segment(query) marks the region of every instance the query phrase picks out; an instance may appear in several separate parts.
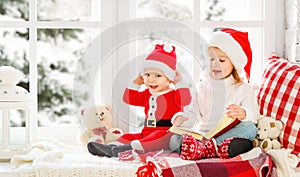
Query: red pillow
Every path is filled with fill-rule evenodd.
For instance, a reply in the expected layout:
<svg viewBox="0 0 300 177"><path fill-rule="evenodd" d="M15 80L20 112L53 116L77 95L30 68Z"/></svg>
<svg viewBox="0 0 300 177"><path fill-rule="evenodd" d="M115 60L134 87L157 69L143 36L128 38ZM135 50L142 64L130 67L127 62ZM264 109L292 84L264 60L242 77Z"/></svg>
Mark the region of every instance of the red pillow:
<svg viewBox="0 0 300 177"><path fill-rule="evenodd" d="M280 138L283 148L291 149L293 154L299 155L298 154L300 151L300 135L299 131L300 125L300 111L299 107L300 103L300 66L296 64L293 64L284 59L283 59L273 53L269 58L264 72L263 77L262 83L258 92L258 100L260 107L260 114L276 118L277 120L281 120L284 125L283 133L281 134Z"/></svg>

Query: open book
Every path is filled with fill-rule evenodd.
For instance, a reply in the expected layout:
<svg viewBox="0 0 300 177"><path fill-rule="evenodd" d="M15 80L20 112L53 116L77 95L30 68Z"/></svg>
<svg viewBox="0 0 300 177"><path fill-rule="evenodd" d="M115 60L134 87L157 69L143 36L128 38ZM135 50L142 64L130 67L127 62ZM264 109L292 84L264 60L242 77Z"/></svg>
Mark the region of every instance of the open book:
<svg viewBox="0 0 300 177"><path fill-rule="evenodd" d="M233 119L227 116L227 114L224 115L224 116L217 125L205 134L203 135L199 133L181 128L182 127L177 127L173 126L168 130L171 132L182 135L185 134L192 136L196 139L201 140L204 138L205 139L209 139L217 137L227 131L231 128L238 124L241 121L238 119Z"/></svg>

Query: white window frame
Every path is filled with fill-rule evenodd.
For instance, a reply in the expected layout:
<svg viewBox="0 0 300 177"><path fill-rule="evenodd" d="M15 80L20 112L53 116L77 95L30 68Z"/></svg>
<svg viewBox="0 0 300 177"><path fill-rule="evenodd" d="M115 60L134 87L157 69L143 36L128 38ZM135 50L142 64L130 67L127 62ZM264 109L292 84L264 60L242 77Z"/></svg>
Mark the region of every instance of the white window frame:
<svg viewBox="0 0 300 177"><path fill-rule="evenodd" d="M74 138L79 130L78 126L64 127L38 127L37 122L37 89L38 85L37 80L37 28L95 28L103 30L120 21L123 21L130 18L134 18L135 6L135 0L101 0L101 21L82 21L78 22L60 21L37 21L37 0L29 0L29 21L11 21L4 23L0 23L0 27L29 28L29 61L30 59L29 71L30 91L34 97L34 107L31 113L31 122L30 126L32 134L32 140L39 138L51 136L63 141L72 143L76 143L76 138ZM283 0L276 1L272 0L265 0L265 19L260 21L228 21L214 22L200 21L200 0L194 0L194 19L185 23L189 24L194 30L198 31L202 28L206 27L211 28L222 26L241 27L260 27L264 29L265 47L263 56L266 58L270 52L275 51L282 56L283 52L284 33L283 26L283 18L284 14L283 9ZM121 49L113 54L116 59L111 61L112 75L107 80L106 85L112 85L114 76L118 71L119 63L124 63L124 59L129 58L130 50ZM99 95L103 97L108 94L103 91ZM279 18L281 23L276 23ZM198 68L194 68L196 74ZM264 66L264 61L262 60L262 66ZM276 35L280 32L281 36Z"/></svg>
<svg viewBox="0 0 300 177"><path fill-rule="evenodd" d="M255 73L262 77L264 67L267 58L271 52L276 52L278 55L283 56L284 44L284 9L284 0L275 1L271 0L266 0L263 6L264 10L263 18L260 20L226 21L200 21L200 0L194 0L193 19L186 21L181 21L189 26L195 31L201 31L201 28L215 28L219 27L246 28L261 28L263 32L263 37L262 41L265 42L261 45L265 48L262 51L262 59L260 60L259 67ZM198 80L200 69L197 65L197 63L194 63L194 79ZM135 11L136 5L136 0L130 1L130 5L129 9L134 9L131 11ZM153 28L157 27L158 28L162 27L156 23L152 25L149 21L149 25ZM131 14L130 18L135 18L135 14ZM166 26L166 24L162 24L167 28L172 26ZM120 53L119 56L127 56ZM139 28L137 24L134 28ZM145 26L140 26L141 30ZM254 83L259 84L259 80ZM137 116L135 115L129 115L132 116Z"/></svg>
<svg viewBox="0 0 300 177"><path fill-rule="evenodd" d="M78 28L85 29L90 28L94 28L102 30L107 28L114 24L117 20L117 9L115 8L117 5L117 0L105 1L101 0L101 19L96 21L81 21L77 22L59 21L43 22L39 22L34 19L37 24L37 28ZM78 144L78 140L77 137L79 132L81 131L78 125L65 126L51 127L38 127L36 124L34 127L35 133L34 131L33 139L40 139L46 137L55 138L66 143L71 144ZM112 85L113 76L111 74L110 77L106 77L106 85ZM112 68L112 73L114 70L115 62L109 61ZM36 43L32 45L34 45L33 54L34 56L36 53ZM37 105L36 108L34 117L37 117ZM31 76L30 74L30 79L35 79L35 75ZM102 92L98 96L108 95ZM36 0L32 0L34 5L37 0ZM30 10L34 10L36 13L36 10L30 8ZM33 86L36 90L36 84ZM36 38L32 40L37 41ZM96 2L97 0L91 0ZM117 56L112 56L115 57Z"/></svg>
<svg viewBox="0 0 300 177"><path fill-rule="evenodd" d="M200 0L194 0L194 16L193 20L182 21L196 31L200 31L202 27L203 28L214 28L222 26L226 26L240 28L259 28L263 29L264 37L262 46L264 46L262 57L259 68L258 75L263 75L263 69L265 66L265 60L271 52L276 51L279 55L283 54L283 41L284 35L283 24L283 0L280 0L275 2L271 0L265 0L264 8L264 17L262 20L228 21L200 21ZM118 15L117 19L122 21L128 17L128 14L131 19L136 17L134 12L136 11L136 0L129 1L122 1L117 3L118 11ZM124 60L129 59L133 57L136 51L131 52L133 47L132 48L119 50L116 55L117 59L112 67L114 68L113 75L118 72L119 64L124 62ZM161 27L156 23L149 22L148 26L152 28L156 27L160 28ZM195 78L197 79L199 71L199 66L198 68L195 64L194 67ZM140 26L137 23L134 28L139 28L143 29L145 26ZM279 18L282 23L276 23ZM167 28L172 26L166 26L166 24L162 24ZM135 114L128 117L131 117L137 116ZM129 55L133 53L133 56Z"/></svg>
<svg viewBox="0 0 300 177"><path fill-rule="evenodd" d="M265 0L264 9L264 17L266 17L261 20L227 21L200 21L200 0L194 0L193 19L194 20L182 21L196 31L201 31L201 28L208 28L227 27L225 26L236 28L263 28L264 37L263 41L265 43L261 46L264 46L263 55L262 53L263 59L267 58L271 52L276 52L283 57L284 43L284 26L283 28L284 22L284 0L273 1L271 0ZM260 71L261 75L263 73L262 69L264 68L265 60L261 60L260 66L261 65ZM131 9L135 8L136 4L136 0L132 0L130 6ZM195 77L197 78L197 73L199 73L199 66L194 68ZM131 18L135 18L135 16L131 16ZM282 22L277 24L277 21Z"/></svg>
<svg viewBox="0 0 300 177"><path fill-rule="evenodd" d="M37 102L38 98L37 94L38 86L37 78L38 74L37 64L37 30L40 28L66 28L89 29L104 29L110 26L117 21L116 14L117 16L117 11L116 7L117 1L115 0L105 1L101 1L101 18L100 20L88 21L80 21L76 22L72 21L37 21L37 0L29 0L29 21L23 21L20 20L16 21L8 21L4 23L0 23L1 28L29 28L29 52L28 56L29 60L29 73L30 91L33 96L34 103L33 107L30 111L31 118L30 125L31 142L38 139L49 138L55 138L72 144L77 142L76 135L80 130L77 125L70 126L52 127L38 127L37 121L38 115L38 109ZM96 4L100 4L99 0L92 0ZM96 10L95 5L92 10ZM18 131L18 129L13 129L13 131ZM100 9L98 6L98 10Z"/></svg>

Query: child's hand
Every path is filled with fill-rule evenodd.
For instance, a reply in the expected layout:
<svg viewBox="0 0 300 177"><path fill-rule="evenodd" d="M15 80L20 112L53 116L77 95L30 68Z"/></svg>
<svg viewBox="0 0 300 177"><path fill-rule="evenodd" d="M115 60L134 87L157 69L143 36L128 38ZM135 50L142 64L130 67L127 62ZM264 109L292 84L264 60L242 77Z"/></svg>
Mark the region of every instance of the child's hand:
<svg viewBox="0 0 300 177"><path fill-rule="evenodd" d="M141 74L139 74L135 80L133 80L134 85L135 84L140 85L144 84L144 80Z"/></svg>
<svg viewBox="0 0 300 177"><path fill-rule="evenodd" d="M173 123L173 126L177 126L176 127L180 126L183 122L188 120L188 118L180 115L176 117Z"/></svg>
<svg viewBox="0 0 300 177"><path fill-rule="evenodd" d="M182 77L180 73L177 71L176 70L176 75L174 81L173 80L174 84L176 84L181 81L182 81Z"/></svg>
<svg viewBox="0 0 300 177"><path fill-rule="evenodd" d="M230 104L226 109L227 110L226 113L229 117L237 119L242 120L246 118L246 112L243 108L238 105L234 104Z"/></svg>

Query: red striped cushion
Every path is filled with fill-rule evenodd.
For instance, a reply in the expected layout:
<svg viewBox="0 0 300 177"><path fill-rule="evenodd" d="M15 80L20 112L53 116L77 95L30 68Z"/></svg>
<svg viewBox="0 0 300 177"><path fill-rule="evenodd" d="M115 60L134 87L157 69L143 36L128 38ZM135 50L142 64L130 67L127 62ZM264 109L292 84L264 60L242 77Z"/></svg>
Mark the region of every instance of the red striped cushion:
<svg viewBox="0 0 300 177"><path fill-rule="evenodd" d="M300 151L300 135L299 131L300 125L300 111L299 107L300 103L300 66L296 64L293 64L284 59L281 58L274 54L269 57L265 71L264 71L262 83L258 93L258 100L260 107L260 114L267 116L273 117L283 122L284 126L283 132L280 137L283 148L287 148L292 150L292 153L297 155Z"/></svg>

